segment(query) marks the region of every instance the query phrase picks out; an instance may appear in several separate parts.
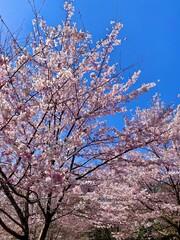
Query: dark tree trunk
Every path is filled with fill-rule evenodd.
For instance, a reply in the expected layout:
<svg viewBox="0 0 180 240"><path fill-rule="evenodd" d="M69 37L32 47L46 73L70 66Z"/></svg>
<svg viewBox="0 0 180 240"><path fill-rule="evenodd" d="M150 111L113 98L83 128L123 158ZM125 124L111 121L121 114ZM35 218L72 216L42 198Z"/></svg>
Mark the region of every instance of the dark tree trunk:
<svg viewBox="0 0 180 240"><path fill-rule="evenodd" d="M38 239L39 240L45 240L49 229L49 227L51 223L51 218L47 218L49 219L46 219L45 223Z"/></svg>

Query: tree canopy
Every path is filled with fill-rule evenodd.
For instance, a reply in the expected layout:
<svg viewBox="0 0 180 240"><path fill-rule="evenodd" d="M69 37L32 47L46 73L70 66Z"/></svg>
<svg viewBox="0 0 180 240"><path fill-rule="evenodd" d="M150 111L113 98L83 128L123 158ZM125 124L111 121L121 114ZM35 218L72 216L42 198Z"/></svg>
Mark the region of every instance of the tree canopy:
<svg viewBox="0 0 180 240"><path fill-rule="evenodd" d="M111 22L112 27L110 32L102 39L94 43L90 34L78 28L72 20L74 12L74 7L71 2L65 1L64 8L66 12L66 19L59 25L55 27L47 26L46 21L38 14L33 21L33 31L28 35L25 44L21 45L11 33L5 40L0 58L0 202L0 223L1 227L0 232L2 239L22 239L26 240L35 239L41 240L48 239L83 239L88 232L95 228L100 227L118 229L114 235L117 239L126 239L130 234L134 234L140 226L160 226L163 222L163 234L167 234L165 228L170 228L171 235L180 237L179 220L179 117L178 109L166 108L155 95L152 107L144 110L137 109L136 114L130 118L124 117L124 126L121 130L109 125L106 120L106 116L125 114L127 104L155 85L154 83L143 84L140 88L134 87L141 71L136 71L131 78L124 80L123 75L125 70L120 69L117 63L111 64L111 54L117 46L121 44L119 33L122 27L121 22Z"/></svg>

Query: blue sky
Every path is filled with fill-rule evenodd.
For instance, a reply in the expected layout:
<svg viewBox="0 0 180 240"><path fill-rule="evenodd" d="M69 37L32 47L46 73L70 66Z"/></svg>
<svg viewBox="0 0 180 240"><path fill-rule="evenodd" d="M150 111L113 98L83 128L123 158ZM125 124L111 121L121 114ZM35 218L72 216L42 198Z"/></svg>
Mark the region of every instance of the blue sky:
<svg viewBox="0 0 180 240"><path fill-rule="evenodd" d="M86 30L92 34L95 41L103 37L106 33L106 29L109 25L110 20L120 20L124 25L120 37L127 38L113 56L113 61L121 62L122 68L132 64L140 63L134 69L141 69L142 73L138 83L156 82L160 79L156 87L147 94L142 97L134 104L144 106L145 102L149 102L152 95L156 92L160 92L163 100L169 105L173 102L178 103L177 95L180 93L180 32L180 0L75 0L75 4L77 12L75 19L78 23L79 27L82 28L82 24L77 11L80 11ZM16 30L21 24L24 21L22 34L30 30L33 14L27 0L0 0L0 13L4 20L12 31ZM63 5L63 0L47 0L41 13L50 25L56 25L62 20L63 12L61 8ZM35 0L38 10L43 0ZM129 75L135 70L131 69Z"/></svg>

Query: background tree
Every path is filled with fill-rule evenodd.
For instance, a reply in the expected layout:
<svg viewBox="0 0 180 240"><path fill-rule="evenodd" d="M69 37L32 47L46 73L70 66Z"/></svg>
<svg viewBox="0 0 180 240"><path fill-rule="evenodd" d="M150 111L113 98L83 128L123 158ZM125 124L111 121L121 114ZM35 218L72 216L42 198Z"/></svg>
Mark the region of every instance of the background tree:
<svg viewBox="0 0 180 240"><path fill-rule="evenodd" d="M89 193L89 198L94 202L99 202L100 209L98 213L102 213L99 218L101 223L106 223L113 224L120 227L116 235L117 239L131 239L132 235L136 239L180 239L179 228L179 199L180 195L179 188L179 181L180 177L179 172L179 145L180 134L179 129L180 122L179 113L179 107L176 109L164 107L156 95L154 98L154 105L149 109L142 110L138 109L135 116L130 120L126 120L127 128L135 129L141 132L140 137L145 139L151 135L157 136L156 140L147 144L140 149L133 150L122 156L120 161L113 161L109 164L111 171L104 175L104 181L102 181L96 190L99 195L95 193ZM147 127L144 132L144 125Z"/></svg>
<svg viewBox="0 0 180 240"><path fill-rule="evenodd" d="M148 145L146 154L144 153L138 165L138 170L136 166L134 170L138 173L138 177L135 173L136 179L136 183L138 187L137 192L137 200L136 213L140 220L141 218L145 226L151 227L153 229L154 227L153 235L156 237L168 237L172 239L180 239L180 232L179 223L180 219L179 215L180 211L179 203L180 191L179 193L180 185L179 181L180 177L179 166L180 162L179 153L180 140L179 124L180 126L179 108L178 108L172 112L172 117L168 118L167 116L167 125L166 130L162 136L160 142L156 143L154 142Z"/></svg>

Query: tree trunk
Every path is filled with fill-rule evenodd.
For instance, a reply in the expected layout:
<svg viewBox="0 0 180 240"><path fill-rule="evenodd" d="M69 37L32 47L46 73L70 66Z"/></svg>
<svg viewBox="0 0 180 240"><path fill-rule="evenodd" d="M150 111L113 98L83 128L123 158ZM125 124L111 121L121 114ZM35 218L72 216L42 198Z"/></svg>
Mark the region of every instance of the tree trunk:
<svg viewBox="0 0 180 240"><path fill-rule="evenodd" d="M47 218L49 219L46 219L45 223L38 239L39 240L45 240L47 235L48 230L51 222L51 218Z"/></svg>

